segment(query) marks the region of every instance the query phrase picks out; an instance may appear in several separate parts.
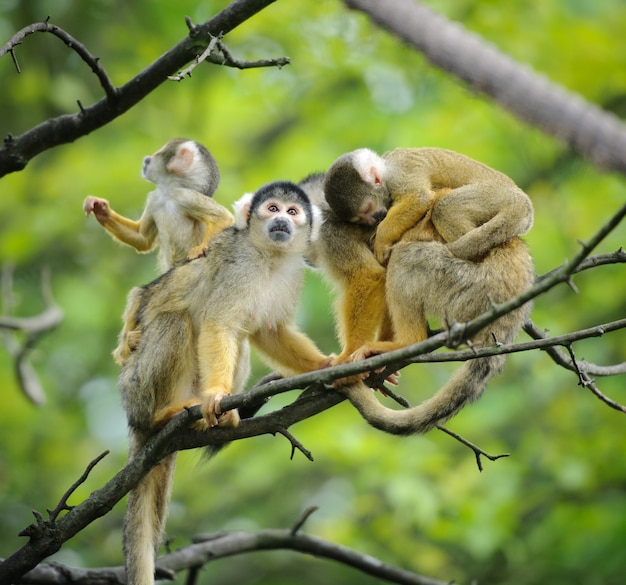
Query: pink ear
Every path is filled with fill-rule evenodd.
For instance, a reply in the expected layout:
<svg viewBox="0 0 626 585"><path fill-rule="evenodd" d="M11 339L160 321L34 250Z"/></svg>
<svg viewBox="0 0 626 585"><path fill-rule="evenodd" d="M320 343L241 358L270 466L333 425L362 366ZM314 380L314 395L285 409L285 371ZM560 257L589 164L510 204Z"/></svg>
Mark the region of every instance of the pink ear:
<svg viewBox="0 0 626 585"><path fill-rule="evenodd" d="M181 147L176 154L167 165L167 169L174 174L182 174L188 170L192 163L194 158L194 152L189 147Z"/></svg>
<svg viewBox="0 0 626 585"><path fill-rule="evenodd" d="M372 182L375 185L381 185L382 183L382 178L378 167L372 165L370 169L370 174Z"/></svg>

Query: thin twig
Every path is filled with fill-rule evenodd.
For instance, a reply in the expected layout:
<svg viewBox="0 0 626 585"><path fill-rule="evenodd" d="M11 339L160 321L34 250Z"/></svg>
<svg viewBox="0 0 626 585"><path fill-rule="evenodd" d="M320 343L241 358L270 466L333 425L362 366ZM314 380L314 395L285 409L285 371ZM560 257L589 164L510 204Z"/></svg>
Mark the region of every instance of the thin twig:
<svg viewBox="0 0 626 585"><path fill-rule="evenodd" d="M295 523L290 532L291 535L294 536L298 533L309 517L319 509L319 507L314 505L309 507L305 509L303 513L296 523Z"/></svg>
<svg viewBox="0 0 626 585"><path fill-rule="evenodd" d="M509 457L510 453L505 453L497 455L491 455L486 452L460 435L441 425L436 425L436 428L447 434L471 449L475 453L476 461L479 471L483 471L481 456L486 456L490 461L495 461L500 458Z"/></svg>
<svg viewBox="0 0 626 585"><path fill-rule="evenodd" d="M48 520L44 520L42 515L34 510L33 513L36 519L36 523L29 526L20 532L18 536L25 536L34 537L40 535L44 529L44 525L49 526L54 526L61 511L70 511L74 507L68 505L67 501L71 495L75 492L78 487L84 483L95 466L105 457L111 452L107 450L91 461L83 473L70 487L63 495L54 509L48 509Z"/></svg>
<svg viewBox="0 0 626 585"><path fill-rule="evenodd" d="M306 458L313 462L314 458L311 452L286 429L278 429L276 432L281 435L288 439L291 444L292 448L290 458L292 461L295 454L296 450L300 450Z"/></svg>
<svg viewBox="0 0 626 585"><path fill-rule="evenodd" d="M117 91L105 70L99 63L99 58L92 55L84 45L64 30L57 26L49 23L47 19L46 21L32 24L22 29L12 36L0 49L0 57L9 52L12 56L19 74L20 72L14 53L14 48L21 43L24 38L36 32L41 32L50 33L62 40L70 49L74 50L89 67L98 78L107 98L112 99L117 98Z"/></svg>
<svg viewBox="0 0 626 585"><path fill-rule="evenodd" d="M594 380L591 379L577 361L573 349L571 345L568 345L567 348L569 352L571 360L579 379L579 385L591 391L599 399L610 407L623 413L626 413L626 407L620 404L603 394L596 386Z"/></svg>

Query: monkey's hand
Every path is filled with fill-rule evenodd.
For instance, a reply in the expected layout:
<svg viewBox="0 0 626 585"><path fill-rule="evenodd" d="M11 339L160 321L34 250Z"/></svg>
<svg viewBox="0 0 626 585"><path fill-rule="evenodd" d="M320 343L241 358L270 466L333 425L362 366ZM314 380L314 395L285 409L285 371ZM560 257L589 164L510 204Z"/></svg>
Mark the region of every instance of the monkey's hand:
<svg viewBox="0 0 626 585"><path fill-rule="evenodd" d="M238 412L235 408L222 414L220 406L221 400L230 394L222 391L211 393L206 393L201 409L205 421L209 428L216 426L238 427L240 420Z"/></svg>
<svg viewBox="0 0 626 585"><path fill-rule="evenodd" d="M192 248L188 254L187 259L189 260L193 260L198 258L203 257L206 255L207 247L203 245L199 245Z"/></svg>
<svg viewBox="0 0 626 585"><path fill-rule="evenodd" d="M379 237L377 233L377 235L374 242L373 251L377 261L383 266L386 266L394 243Z"/></svg>
<svg viewBox="0 0 626 585"><path fill-rule="evenodd" d="M109 203L106 199L99 198L92 196L88 196L83 203L83 209L88 217L92 212L100 224L101 223L105 223L111 216L111 211Z"/></svg>

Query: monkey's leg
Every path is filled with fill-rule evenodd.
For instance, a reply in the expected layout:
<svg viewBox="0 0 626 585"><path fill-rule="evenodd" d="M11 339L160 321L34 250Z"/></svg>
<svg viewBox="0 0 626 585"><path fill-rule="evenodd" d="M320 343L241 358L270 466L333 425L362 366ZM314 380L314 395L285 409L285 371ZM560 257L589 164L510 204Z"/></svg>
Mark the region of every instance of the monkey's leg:
<svg viewBox="0 0 626 585"><path fill-rule="evenodd" d="M202 221L204 225L204 235L201 243L190 250L187 259L195 259L204 256L208 247L209 242L219 233L224 229L233 224L233 218L225 209L224 214L219 217L202 217ZM218 204L212 200L209 200L217 206Z"/></svg>
<svg viewBox="0 0 626 585"><path fill-rule="evenodd" d="M432 222L445 241L449 242L448 247L456 257L468 260L480 259L492 248L528 231L532 225L533 217L532 205L527 195L514 186L502 185L487 182L467 185L453 190L435 202L432 213Z"/></svg>
<svg viewBox="0 0 626 585"><path fill-rule="evenodd" d="M338 326L343 345L342 353L334 360L333 365L350 362L352 353L364 344L377 338L385 319L386 313L385 290L385 270L379 266L379 270L373 271L368 270L355 274L354 278L348 283L338 303Z"/></svg>
<svg viewBox="0 0 626 585"><path fill-rule="evenodd" d="M215 323L203 323L200 329L197 345L197 356L200 379L200 391L202 398L202 410L204 418L210 428L219 424L226 426L238 426L240 417L235 409L222 414L220 408L220 402L227 395L231 394L235 377L237 364L240 354L240 346L243 340L239 339L237 332L227 325L223 325Z"/></svg>

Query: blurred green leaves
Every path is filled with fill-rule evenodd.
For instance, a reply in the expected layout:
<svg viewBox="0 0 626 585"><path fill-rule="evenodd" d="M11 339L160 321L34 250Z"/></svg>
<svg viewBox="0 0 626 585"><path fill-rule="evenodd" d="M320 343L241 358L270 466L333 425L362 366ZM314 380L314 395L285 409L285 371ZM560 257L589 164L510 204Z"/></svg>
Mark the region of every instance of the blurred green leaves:
<svg viewBox="0 0 626 585"><path fill-rule="evenodd" d="M113 242L81 208L85 195L105 196L119 213L138 218L151 185L140 178L141 160L175 135L203 141L217 157L223 179L215 199L229 206L242 193L275 179L297 180L330 164L341 153L363 145L382 151L399 146L439 146L464 152L512 176L529 193L535 206L535 225L527 238L540 274L571 257L624 200L624 179L603 173L570 154L558 141L542 135L429 65L425 59L337 1L278 1L223 39L235 56L246 59L289 56L292 64L281 69L237 70L202 64L185 81L165 83L130 112L90 136L40 155L23 171L3 178L0 184L0 261L16 263L17 314L28 316L40 311L39 277L42 266L51 267L54 297L66 314L65 322L38 345L31 359L48 393L48 404L37 410L18 390L7 354L0 352L0 380L3 390L0 432L0 557L19 547L18 531L31 522L30 509L52 507L91 459L107 448L113 450L74 497L78 500L112 476L125 460L124 422L115 383L117 369L111 360L127 290L156 276L154 255L142 256ZM625 421L578 385L575 375L556 368L545 354L512 355L503 375L491 382L483 398L450 423L450 427L491 453L512 453L478 472L472 452L436 430L424 437L393 438L368 428L347 403L295 427L294 433L314 453L314 464L298 454L290 461L290 445L281 437L262 437L232 445L207 464L198 453L183 453L177 471L168 534L182 547L197 532L292 525L308 505L320 505L305 529L405 568L462 583L613 585L623 581L626 528L626 466L623 461ZM600 104L622 103L626 92L626 7L617 0L508 3L467 0L428 4L554 80ZM186 35L185 15L200 23L227 5L227 1L164 3L110 0L91 2L2 2L0 31L4 39L30 23L47 17L83 42L100 60L116 84L123 84ZM48 35L32 35L16 49L22 72L18 75L9 57L0 60L0 132L18 134L49 117L77 111L76 99L88 105L102 96L95 78L65 45ZM536 301L532 320L555 335L624 316L626 281L622 267L602 267L574 278L579 294L563 286ZM280 552L209 565L200 582L223 583L374 583L349 569ZM121 505L64 546L58 559L94 567L121 563ZM311 272L299 316L302 326L326 352L336 351L330 287ZM415 365L402 371L400 391L414 404L445 382L454 366ZM574 346L578 356L603 364L626 361L626 337L620 332ZM596 380L604 392L625 404L624 377ZM603 253L625 244L622 226L602 246ZM255 359L255 378L266 371Z"/></svg>

